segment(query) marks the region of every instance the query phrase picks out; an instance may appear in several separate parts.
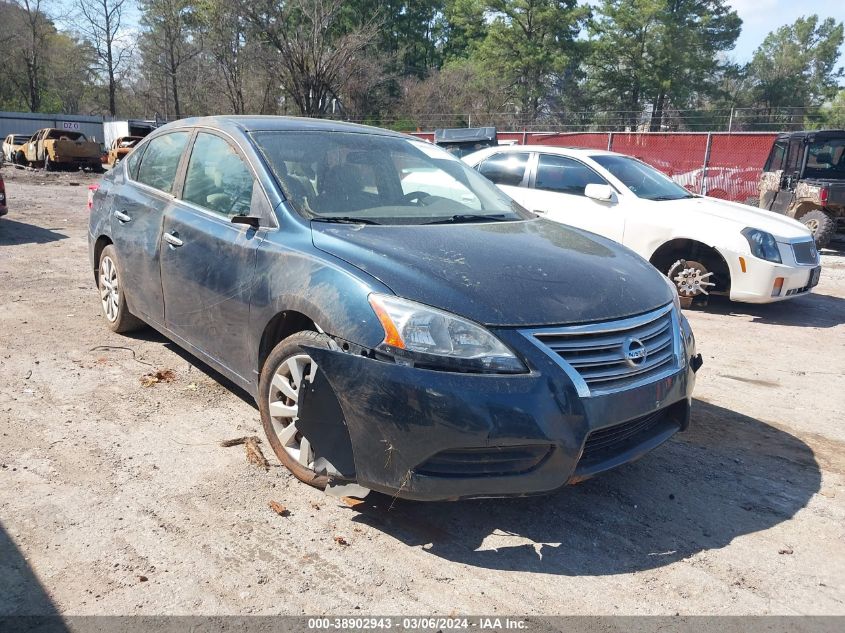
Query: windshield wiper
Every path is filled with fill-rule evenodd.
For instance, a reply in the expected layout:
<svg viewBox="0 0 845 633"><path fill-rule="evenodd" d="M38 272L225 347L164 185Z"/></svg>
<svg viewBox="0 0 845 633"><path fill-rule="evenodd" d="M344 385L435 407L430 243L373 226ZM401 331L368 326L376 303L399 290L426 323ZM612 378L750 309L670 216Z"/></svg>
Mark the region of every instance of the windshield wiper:
<svg viewBox="0 0 845 633"><path fill-rule="evenodd" d="M473 214L457 214L448 218L424 223L428 225L438 224L457 223L484 222L490 221L495 222L499 222L510 221L502 214L495 215Z"/></svg>
<svg viewBox="0 0 845 633"><path fill-rule="evenodd" d="M320 216L311 218L313 221L317 221L331 223L356 224L378 225L382 224L370 219L347 216Z"/></svg>
<svg viewBox="0 0 845 633"><path fill-rule="evenodd" d="M674 200L687 199L697 197L691 194L676 197L674 196L660 196L649 199L655 201L669 201Z"/></svg>

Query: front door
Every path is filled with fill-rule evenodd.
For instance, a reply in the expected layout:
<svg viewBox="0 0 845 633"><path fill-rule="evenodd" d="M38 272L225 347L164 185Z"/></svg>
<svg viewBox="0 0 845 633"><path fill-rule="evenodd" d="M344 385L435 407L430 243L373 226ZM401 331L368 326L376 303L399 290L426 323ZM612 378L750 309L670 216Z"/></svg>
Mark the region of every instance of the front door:
<svg viewBox="0 0 845 633"><path fill-rule="evenodd" d="M254 350L249 349L249 309L255 271L256 251L267 229L232 223L232 217L239 215L256 215L269 206L262 198L264 194L242 156L224 137L208 132L198 132L187 167L181 195L165 216L161 246L161 269L166 324L169 330L232 372L244 377L251 376L250 358L254 357Z"/></svg>
<svg viewBox="0 0 845 633"><path fill-rule="evenodd" d="M623 242L625 222L624 214L615 200L609 202L594 200L583 195L588 184L608 185L608 182L587 165L576 159L559 155L541 153L538 157L536 166L529 180L529 187L520 193L525 207L549 219L593 232L619 242Z"/></svg>

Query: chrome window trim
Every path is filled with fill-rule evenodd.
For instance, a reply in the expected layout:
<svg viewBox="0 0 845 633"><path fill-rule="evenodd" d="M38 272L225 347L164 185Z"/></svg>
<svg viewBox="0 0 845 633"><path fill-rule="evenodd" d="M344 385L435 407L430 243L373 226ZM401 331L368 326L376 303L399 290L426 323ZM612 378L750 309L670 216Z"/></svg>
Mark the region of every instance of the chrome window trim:
<svg viewBox="0 0 845 633"><path fill-rule="evenodd" d="M553 360L566 374L572 382L579 397L586 398L626 391L667 378L682 369L684 365L684 345L681 335L679 314L671 303L662 307L643 314L618 320L572 325L522 329L518 330L524 337ZM665 370L657 374L651 375L622 387L613 387L605 389L597 388L591 389L579 372L557 352L537 337L540 336L574 336L588 334L612 333L631 329L655 321L670 312L673 331L673 354L674 362Z"/></svg>

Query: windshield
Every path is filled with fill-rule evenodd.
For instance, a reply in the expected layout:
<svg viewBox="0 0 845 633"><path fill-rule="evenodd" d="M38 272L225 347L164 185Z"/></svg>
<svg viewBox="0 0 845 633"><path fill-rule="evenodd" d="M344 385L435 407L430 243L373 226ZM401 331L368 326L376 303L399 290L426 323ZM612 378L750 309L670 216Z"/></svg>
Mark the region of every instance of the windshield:
<svg viewBox="0 0 845 633"><path fill-rule="evenodd" d="M804 176L810 178L828 178L841 179L845 178L845 136L811 143L808 148L807 161Z"/></svg>
<svg viewBox="0 0 845 633"><path fill-rule="evenodd" d="M268 161L288 200L306 217L327 221L364 221L374 224L427 224L439 222L510 221L533 217L482 176L441 148L419 140L369 134L338 132L266 132L255 132L251 136Z"/></svg>
<svg viewBox="0 0 845 633"><path fill-rule="evenodd" d="M691 193L654 168L638 160L626 156L610 155L595 155L590 157L619 180L639 198L658 201L675 200L695 197Z"/></svg>

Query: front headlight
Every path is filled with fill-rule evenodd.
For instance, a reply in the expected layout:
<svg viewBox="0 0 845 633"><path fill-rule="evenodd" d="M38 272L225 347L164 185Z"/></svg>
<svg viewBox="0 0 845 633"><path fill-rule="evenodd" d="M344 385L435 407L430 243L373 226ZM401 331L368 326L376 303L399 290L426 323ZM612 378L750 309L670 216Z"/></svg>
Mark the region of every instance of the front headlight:
<svg viewBox="0 0 845 633"><path fill-rule="evenodd" d="M527 368L507 347L483 327L450 313L394 296L372 293L369 297L369 301L385 332L385 337L378 349L393 356L397 361L422 367L456 371L495 373L527 373Z"/></svg>
<svg viewBox="0 0 845 633"><path fill-rule="evenodd" d="M779 249L774 236L767 232L749 227L742 230L742 235L748 240L752 255L761 259L776 263L781 263L781 259Z"/></svg>

